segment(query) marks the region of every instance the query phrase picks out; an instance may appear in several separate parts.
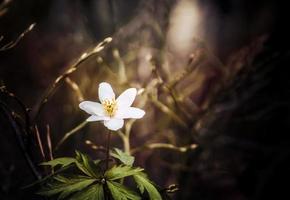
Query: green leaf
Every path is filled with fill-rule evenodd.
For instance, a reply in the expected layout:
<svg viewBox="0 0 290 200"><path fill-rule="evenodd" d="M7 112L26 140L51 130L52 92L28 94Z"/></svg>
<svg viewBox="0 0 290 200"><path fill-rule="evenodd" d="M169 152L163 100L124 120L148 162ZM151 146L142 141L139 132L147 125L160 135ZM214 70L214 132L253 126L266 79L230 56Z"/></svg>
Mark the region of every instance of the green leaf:
<svg viewBox="0 0 290 200"><path fill-rule="evenodd" d="M87 179L91 180L91 178L87 176L78 175L74 175L67 177L60 175L56 175L52 177L54 178L53 179L61 183L66 183L68 184L81 181L85 180L89 180Z"/></svg>
<svg viewBox="0 0 290 200"><path fill-rule="evenodd" d="M131 190L119 183L112 181L107 181L107 184L112 196L114 200L128 200L126 199L133 200L141 200L141 197L135 192Z"/></svg>
<svg viewBox="0 0 290 200"><path fill-rule="evenodd" d="M144 190L145 188L148 193L150 200L162 200L160 193L158 191L154 185L148 178L146 174L142 172L139 172L139 173L133 176L135 181L136 182L139 189L141 193L144 193Z"/></svg>
<svg viewBox="0 0 290 200"><path fill-rule="evenodd" d="M103 185L99 184L97 184L95 185L89 186L88 188L83 191L81 191L71 197L70 200L104 200L104 194Z"/></svg>
<svg viewBox="0 0 290 200"><path fill-rule="evenodd" d="M110 169L107 172L106 170L105 177L109 180L115 180L123 178L129 176L133 176L131 175L137 174L144 170L141 168L133 168L129 166L125 165L121 165L119 166L115 166Z"/></svg>
<svg viewBox="0 0 290 200"><path fill-rule="evenodd" d="M43 191L38 192L38 194L46 196L52 196L58 194L60 194L58 199L63 199L69 195L73 193L84 189L96 181L95 179L79 178L80 179L71 179L62 177L62 181L59 183L55 183L52 185L50 185L42 190Z"/></svg>
<svg viewBox="0 0 290 200"><path fill-rule="evenodd" d="M101 170L99 166L98 165L99 162L96 162L91 159L88 155L80 153L81 152L76 151L76 160L77 160L76 164L79 170L80 170L85 174L91 177L98 178L101 176Z"/></svg>
<svg viewBox="0 0 290 200"><path fill-rule="evenodd" d="M62 158L57 158L53 160L46 162L40 163L40 165L47 165L52 167L53 168L59 165L62 167L65 167L71 164L76 162L76 159L75 158L67 157L60 157Z"/></svg>
<svg viewBox="0 0 290 200"><path fill-rule="evenodd" d="M121 150L117 148L114 148L114 152L111 152L111 156L119 160L124 164L130 166L132 166L134 162L135 158L127 153L126 153Z"/></svg>

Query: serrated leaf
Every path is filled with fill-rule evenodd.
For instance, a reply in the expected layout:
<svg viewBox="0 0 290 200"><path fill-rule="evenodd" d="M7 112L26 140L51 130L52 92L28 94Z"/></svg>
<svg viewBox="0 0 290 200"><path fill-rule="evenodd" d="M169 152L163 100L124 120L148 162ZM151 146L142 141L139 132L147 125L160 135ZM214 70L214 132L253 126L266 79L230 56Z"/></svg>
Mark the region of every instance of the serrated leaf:
<svg viewBox="0 0 290 200"><path fill-rule="evenodd" d="M91 178L87 176L77 175L73 175L65 177L65 176L60 175L56 175L52 177L54 178L53 179L61 183L66 183L68 184L81 181L91 179Z"/></svg>
<svg viewBox="0 0 290 200"><path fill-rule="evenodd" d="M136 182L139 189L141 193L144 193L144 189L146 190L149 196L150 200L162 200L160 193L158 191L154 185L148 178L146 174L142 172L139 173L133 176L135 181Z"/></svg>
<svg viewBox="0 0 290 200"><path fill-rule="evenodd" d="M53 160L46 162L40 163L40 165L47 165L52 167L53 168L54 168L59 165L62 167L65 167L71 164L76 162L76 159L75 158L67 157L60 157L62 158L57 158Z"/></svg>
<svg viewBox="0 0 290 200"><path fill-rule="evenodd" d="M99 184L97 184L95 185L89 186L88 188L83 191L81 191L78 193L74 195L69 199L72 200L104 200L104 194L103 185Z"/></svg>
<svg viewBox="0 0 290 200"><path fill-rule="evenodd" d="M59 182L64 183L69 183L70 181L70 179L66 177L59 175L57 175L52 178Z"/></svg>
<svg viewBox="0 0 290 200"><path fill-rule="evenodd" d="M69 195L75 192L82 190L90 185L97 180L94 179L67 179L65 183L63 182L56 184L51 185L39 192L37 193L44 196L52 196L58 194L60 194L58 199L63 199Z"/></svg>
<svg viewBox="0 0 290 200"><path fill-rule="evenodd" d="M114 148L114 152L111 152L111 156L119 160L124 164L130 166L132 166L134 162L135 158L132 156L124 152L117 148Z"/></svg>
<svg viewBox="0 0 290 200"><path fill-rule="evenodd" d="M109 180L115 180L123 178L129 176L133 176L131 175L137 174L144 170L141 168L133 168L129 166L125 165L121 165L119 166L115 166L110 169L107 172L106 170L105 177Z"/></svg>
<svg viewBox="0 0 290 200"><path fill-rule="evenodd" d="M135 192L131 190L119 183L112 181L107 181L107 185L109 189L114 200L141 200L141 197Z"/></svg>
<svg viewBox="0 0 290 200"><path fill-rule="evenodd" d="M80 153L81 152L76 151L76 164L79 170L80 170L85 174L91 177L98 178L101 176L101 170L99 166L98 165L99 161L96 162L91 159L88 155Z"/></svg>

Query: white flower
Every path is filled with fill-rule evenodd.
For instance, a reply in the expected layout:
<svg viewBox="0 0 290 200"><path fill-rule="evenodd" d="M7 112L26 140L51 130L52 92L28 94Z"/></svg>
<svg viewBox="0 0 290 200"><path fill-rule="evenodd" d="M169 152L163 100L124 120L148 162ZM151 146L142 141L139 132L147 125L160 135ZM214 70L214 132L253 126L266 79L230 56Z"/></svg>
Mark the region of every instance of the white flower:
<svg viewBox="0 0 290 200"><path fill-rule="evenodd" d="M115 94L110 84L106 83L107 82L103 82L99 84L98 95L101 103L89 101L84 101L79 104L79 107L86 112L91 115L86 121L103 121L105 126L109 129L115 131L123 127L124 123L124 119L132 118L137 119L144 117L145 112L144 110L137 108L131 106L136 96L137 92L136 88L130 88L126 90L115 100Z"/></svg>

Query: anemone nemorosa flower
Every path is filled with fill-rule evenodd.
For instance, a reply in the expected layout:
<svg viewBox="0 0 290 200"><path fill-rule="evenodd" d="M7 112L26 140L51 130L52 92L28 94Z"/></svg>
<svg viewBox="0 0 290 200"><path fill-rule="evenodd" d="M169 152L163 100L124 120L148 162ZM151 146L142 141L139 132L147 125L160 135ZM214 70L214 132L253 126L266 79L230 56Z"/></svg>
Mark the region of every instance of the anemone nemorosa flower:
<svg viewBox="0 0 290 200"><path fill-rule="evenodd" d="M84 101L79 104L79 107L86 112L91 115L86 121L103 121L105 126L109 129L115 131L123 127L124 123L124 119L133 118L138 119L144 117L145 111L141 109L137 108L131 106L136 96L137 92L136 88L130 88L126 90L115 100L115 94L110 84L106 83L107 82L103 82L99 84L98 94L100 102Z"/></svg>

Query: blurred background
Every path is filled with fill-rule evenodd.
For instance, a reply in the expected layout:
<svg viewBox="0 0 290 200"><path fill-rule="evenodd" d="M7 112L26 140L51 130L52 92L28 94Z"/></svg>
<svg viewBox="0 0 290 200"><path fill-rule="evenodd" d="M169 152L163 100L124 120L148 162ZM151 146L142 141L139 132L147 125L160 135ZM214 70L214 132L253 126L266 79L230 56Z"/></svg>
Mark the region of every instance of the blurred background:
<svg viewBox="0 0 290 200"><path fill-rule="evenodd" d="M101 147L105 145L106 131L101 123L83 123L87 116L77 107L81 100L97 101L98 83L105 81L111 83L117 95L130 86L139 90L135 105L147 111L143 120L129 121L123 132L130 131L131 152L136 158L136 166L144 167L149 175L164 190L172 184L178 185L179 190L168 196L172 199L220 200L277 199L290 199L288 179L290 163L290 82L288 70L290 58L287 22L289 18L286 3L269 0L172 0L51 0L44 1L29 0L1 0L0 5L0 104L0 200L40 199L35 188L21 189L47 172L37 165L54 157L73 156L75 149L85 152L94 158L105 157ZM114 38L98 53L94 53L94 48L107 37ZM123 148L122 140L116 134L112 139L112 146ZM70 136L60 143L67 132ZM41 140L43 152L38 148Z"/></svg>

